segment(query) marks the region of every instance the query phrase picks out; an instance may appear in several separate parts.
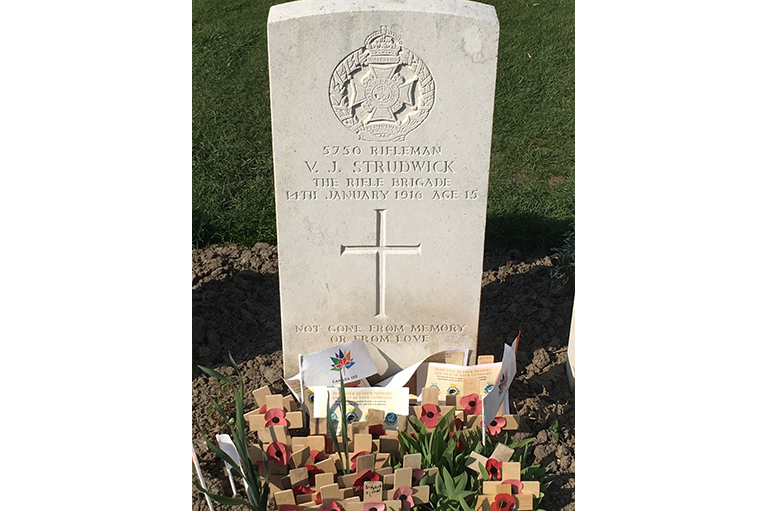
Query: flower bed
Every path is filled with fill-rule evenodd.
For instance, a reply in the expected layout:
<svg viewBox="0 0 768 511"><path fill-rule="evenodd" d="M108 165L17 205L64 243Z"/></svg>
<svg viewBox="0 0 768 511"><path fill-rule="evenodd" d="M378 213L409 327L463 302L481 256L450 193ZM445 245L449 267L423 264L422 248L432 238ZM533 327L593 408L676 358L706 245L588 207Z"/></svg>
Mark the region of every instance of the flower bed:
<svg viewBox="0 0 768 511"><path fill-rule="evenodd" d="M245 480L247 499L210 495L216 501L225 504L244 505L254 510L266 510L271 495L280 511L312 509L353 511L436 510L536 510L548 483L543 480L547 469L537 466L523 466L532 437L513 440L513 435L520 430L522 423L520 416L500 414L487 425L483 442L481 401L476 393L461 397L448 396L445 404L439 404L436 389L422 389L422 405L411 405L409 416L399 418L396 431L383 428L384 412L369 411L368 421L348 423L342 414L341 439L336 436L336 427L328 427L330 417L306 420L293 396L271 395L266 387L253 391L256 409L247 413L243 410L243 385L209 369L203 369L210 375L229 384L234 395L236 414L232 415L214 399L214 408L228 427L240 460L235 460L214 443L206 439L209 448L230 465L235 475ZM255 434L256 442L248 440Z"/></svg>

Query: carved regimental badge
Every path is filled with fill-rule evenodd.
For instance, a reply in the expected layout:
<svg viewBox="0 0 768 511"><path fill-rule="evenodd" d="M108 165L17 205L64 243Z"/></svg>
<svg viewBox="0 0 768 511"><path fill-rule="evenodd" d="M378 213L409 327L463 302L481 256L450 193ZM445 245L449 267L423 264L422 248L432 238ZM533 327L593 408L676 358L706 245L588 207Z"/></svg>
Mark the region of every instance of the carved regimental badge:
<svg viewBox="0 0 768 511"><path fill-rule="evenodd" d="M336 116L347 128L358 134L360 140L387 142L400 142L426 119L434 103L435 86L430 72L425 63L411 51L403 46L400 37L383 25L380 30L372 33L365 39L365 46L354 51L342 60L334 70L330 81L329 94L331 105Z"/></svg>

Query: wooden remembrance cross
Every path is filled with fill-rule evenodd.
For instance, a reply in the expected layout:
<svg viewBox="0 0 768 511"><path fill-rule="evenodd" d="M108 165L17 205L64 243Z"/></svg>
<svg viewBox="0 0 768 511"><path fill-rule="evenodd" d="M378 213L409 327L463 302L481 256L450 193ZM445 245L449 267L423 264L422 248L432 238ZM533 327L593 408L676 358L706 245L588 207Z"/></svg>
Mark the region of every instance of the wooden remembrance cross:
<svg viewBox="0 0 768 511"><path fill-rule="evenodd" d="M341 245L341 253L342 257L345 253L358 254L376 254L376 308L375 317L386 317L385 306L385 299L386 291L385 287L386 277L386 254L396 255L400 254L411 255L421 255L421 244L415 245L386 245L386 209L376 209L377 222L376 231L376 245L370 245L348 246Z"/></svg>

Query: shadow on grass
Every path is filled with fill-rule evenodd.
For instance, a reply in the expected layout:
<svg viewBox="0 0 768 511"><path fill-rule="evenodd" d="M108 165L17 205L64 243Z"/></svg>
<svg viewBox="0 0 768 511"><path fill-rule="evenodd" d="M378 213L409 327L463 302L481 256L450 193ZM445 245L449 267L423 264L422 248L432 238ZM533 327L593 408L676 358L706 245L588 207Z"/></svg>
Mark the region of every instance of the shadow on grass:
<svg viewBox="0 0 768 511"><path fill-rule="evenodd" d="M193 208L192 213L192 239L194 248L202 248L210 245L222 243L223 239L212 225L214 225L209 215L197 208Z"/></svg>
<svg viewBox="0 0 768 511"><path fill-rule="evenodd" d="M214 368L228 365L229 353L239 362L250 360L256 357L273 353L281 349L281 335L278 275L244 270L222 279L205 282L192 291L192 318L193 324L192 347L192 379L201 374L198 365Z"/></svg>
<svg viewBox="0 0 768 511"><path fill-rule="evenodd" d="M551 253L551 248L561 246L563 242L563 236L573 225L574 219L553 219L534 214L526 213L520 214L509 213L495 215L489 214L486 227L486 251L491 250L516 249L526 253L535 254L539 256Z"/></svg>

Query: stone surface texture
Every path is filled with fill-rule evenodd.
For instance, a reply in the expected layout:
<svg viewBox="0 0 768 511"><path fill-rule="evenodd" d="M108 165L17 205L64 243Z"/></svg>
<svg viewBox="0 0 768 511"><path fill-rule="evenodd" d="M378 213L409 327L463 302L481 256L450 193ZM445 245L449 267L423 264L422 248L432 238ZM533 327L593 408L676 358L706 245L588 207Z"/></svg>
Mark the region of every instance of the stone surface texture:
<svg viewBox="0 0 768 511"><path fill-rule="evenodd" d="M498 37L498 23L493 6L457 0L424 1L396 0L335 2L306 0L277 5L270 10L268 29L283 355L286 376L298 372L297 356L357 338L370 342L380 376L388 375L430 354L445 349L470 348L474 360L477 338Z"/></svg>

